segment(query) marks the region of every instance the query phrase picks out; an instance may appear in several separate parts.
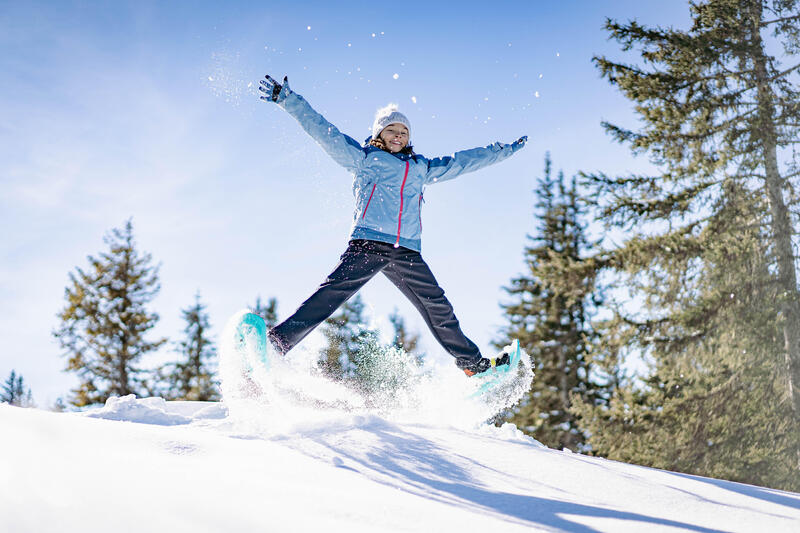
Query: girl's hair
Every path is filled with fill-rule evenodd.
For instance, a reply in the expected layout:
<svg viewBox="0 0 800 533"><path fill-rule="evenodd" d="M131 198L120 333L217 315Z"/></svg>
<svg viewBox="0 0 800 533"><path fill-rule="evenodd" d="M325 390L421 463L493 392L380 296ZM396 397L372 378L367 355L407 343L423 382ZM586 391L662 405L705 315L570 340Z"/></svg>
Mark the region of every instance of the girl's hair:
<svg viewBox="0 0 800 533"><path fill-rule="evenodd" d="M381 149L385 151L389 151L383 141L379 136L378 138L371 138L368 144L376 147ZM415 154L413 150L413 146L408 145L398 152L410 156L414 156Z"/></svg>

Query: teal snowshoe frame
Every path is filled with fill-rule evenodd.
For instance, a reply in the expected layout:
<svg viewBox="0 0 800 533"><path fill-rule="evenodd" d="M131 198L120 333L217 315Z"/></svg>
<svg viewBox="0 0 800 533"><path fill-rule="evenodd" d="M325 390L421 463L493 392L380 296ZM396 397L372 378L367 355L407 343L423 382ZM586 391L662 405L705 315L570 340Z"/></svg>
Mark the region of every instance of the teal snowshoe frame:
<svg viewBox="0 0 800 533"><path fill-rule="evenodd" d="M509 365L494 366L496 359L491 359L492 366L484 372L474 375L469 379L477 380L481 383L477 390L470 395L473 397L480 397L492 391L502 385L511 372L515 372L518 366L521 356L519 340L515 339L510 346L504 351L509 354Z"/></svg>
<svg viewBox="0 0 800 533"><path fill-rule="evenodd" d="M269 358L267 352L267 330L265 321L259 316L253 313L245 313L237 324L235 341L237 351L242 354L249 371L253 370L252 366L253 362L251 357L247 357L248 350L252 347L257 362L262 364L265 370L269 370L270 366Z"/></svg>

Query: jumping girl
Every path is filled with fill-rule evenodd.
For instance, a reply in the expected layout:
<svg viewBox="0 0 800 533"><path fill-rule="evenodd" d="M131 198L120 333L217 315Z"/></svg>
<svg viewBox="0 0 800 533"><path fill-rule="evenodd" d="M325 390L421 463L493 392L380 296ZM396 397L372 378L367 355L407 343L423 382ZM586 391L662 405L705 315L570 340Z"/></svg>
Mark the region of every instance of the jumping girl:
<svg viewBox="0 0 800 533"><path fill-rule="evenodd" d="M462 331L453 309L421 255L421 211L424 187L504 160L523 147L528 138L524 136L512 144L495 143L488 146L458 152L451 156L428 159L415 153L410 143L410 121L392 105L379 110L372 126L372 135L363 145L341 132L308 104L304 98L290 90L286 76L281 85L268 74L260 83L261 99L276 103L296 119L304 130L338 163L353 173L355 202L354 221L348 246L335 269L311 296L287 319L270 330L268 336L277 352L286 354L317 326L331 315L377 273L382 272L407 297L420 313L436 339L469 377L491 368L492 360L481 356L479 349ZM496 365L508 364L508 354L495 358Z"/></svg>

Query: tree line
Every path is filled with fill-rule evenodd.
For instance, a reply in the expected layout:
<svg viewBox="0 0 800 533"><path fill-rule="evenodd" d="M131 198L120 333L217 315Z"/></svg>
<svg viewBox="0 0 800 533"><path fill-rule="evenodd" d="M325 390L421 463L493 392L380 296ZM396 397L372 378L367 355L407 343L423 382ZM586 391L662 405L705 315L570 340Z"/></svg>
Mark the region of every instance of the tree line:
<svg viewBox="0 0 800 533"><path fill-rule="evenodd" d="M156 352L170 341L166 338L149 338L160 317L147 308L160 290L158 265L153 264L152 256L139 250L135 241L132 221L128 220L123 227L112 229L104 238L107 249L96 256L88 256L88 267L77 267L69 275L69 283L65 290L65 305L58 314L59 325L53 332L66 358L65 371L75 373L80 381L68 400L73 406L80 407L104 403L109 397L133 394L140 396L159 396L169 400L216 401L220 399L219 384L216 377L217 349L209 334L211 327L209 315L198 291L192 304L181 310L184 326L182 338L171 343L177 359L153 368L143 366L145 356ZM394 333L392 345L384 346L379 342L380 331L368 327L362 299L356 296L325 322L322 329L327 342L319 357L320 370L333 379L350 381L365 386L370 382L368 368L387 358L387 350L394 348L396 354L412 354L418 365L424 355L417 350L418 336L408 332L403 318L395 311L390 318ZM32 405L31 392L23 392L22 377L12 373L2 400L17 405ZM259 296L251 310L264 319L269 328L278 321L277 298L270 298L265 304Z"/></svg>
<svg viewBox="0 0 800 533"><path fill-rule="evenodd" d="M114 228L103 239L108 248L98 255L88 257L88 268L77 267L69 275L69 284L65 290L65 307L58 313L59 325L53 332L67 359L66 371L77 373L79 382L70 399L71 405L82 406L103 403L110 397L134 394L139 396L158 395L170 399L201 400L218 400L219 395L214 376L216 349L208 334L210 326L208 314L198 292L193 303L181 311L185 324L182 339L172 344L180 359L151 369L141 365L144 356L156 351L170 341L165 337L149 339L150 330L158 323L159 315L149 310L148 305L160 290L158 265L152 265L152 255L138 251L134 238L132 221L128 220L123 228Z"/></svg>
<svg viewBox="0 0 800 533"><path fill-rule="evenodd" d="M0 394L0 402L5 402L11 405L21 407L35 407L31 389L25 386L24 377L18 374L12 369L9 376L3 384Z"/></svg>

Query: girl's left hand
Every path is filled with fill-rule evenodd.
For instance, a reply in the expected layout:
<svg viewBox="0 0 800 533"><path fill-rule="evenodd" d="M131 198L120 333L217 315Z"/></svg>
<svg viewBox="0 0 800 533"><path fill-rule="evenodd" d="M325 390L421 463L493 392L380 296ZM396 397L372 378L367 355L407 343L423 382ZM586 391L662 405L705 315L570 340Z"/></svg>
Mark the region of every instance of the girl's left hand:
<svg viewBox="0 0 800 533"><path fill-rule="evenodd" d="M264 80L260 80L259 92L263 93L260 97L261 99L266 101L277 102L279 94L284 86L288 89L288 77L284 76L283 84L280 84L267 73Z"/></svg>
<svg viewBox="0 0 800 533"><path fill-rule="evenodd" d="M511 144L512 150L515 152L523 147L526 143L529 137L525 136L521 136L518 140Z"/></svg>

